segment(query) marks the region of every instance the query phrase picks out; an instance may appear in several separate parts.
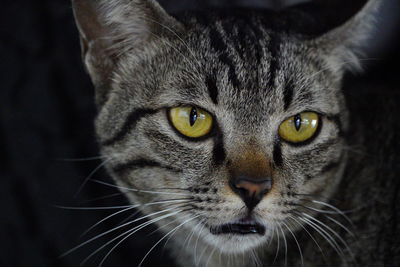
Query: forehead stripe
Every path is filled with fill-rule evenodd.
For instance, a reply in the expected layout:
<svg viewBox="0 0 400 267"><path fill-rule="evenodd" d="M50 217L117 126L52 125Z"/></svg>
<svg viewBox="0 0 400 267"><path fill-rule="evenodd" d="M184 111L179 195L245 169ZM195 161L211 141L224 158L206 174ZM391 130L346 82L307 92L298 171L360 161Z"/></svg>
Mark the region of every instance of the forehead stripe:
<svg viewBox="0 0 400 267"><path fill-rule="evenodd" d="M216 84L216 80L215 75L211 75L213 76L208 76L206 79L206 84L208 91L210 97L214 104L218 104L218 88Z"/></svg>
<svg viewBox="0 0 400 267"><path fill-rule="evenodd" d="M228 74L229 81L230 81L235 88L239 87L240 83L237 76L234 63L233 62L229 57L228 52L227 54L228 49L227 45L225 43L221 34L215 27L211 27L209 32L210 36L210 45L219 53L218 58L223 64L227 65L229 69Z"/></svg>
<svg viewBox="0 0 400 267"><path fill-rule="evenodd" d="M279 36L275 33L271 33L271 38L269 47L271 55L270 70L270 78L268 82L269 88L273 88L275 84L276 75L278 68L278 55L280 47L280 40Z"/></svg>
<svg viewBox="0 0 400 267"><path fill-rule="evenodd" d="M290 79L284 88L283 91L284 108L285 112L289 107L292 102L293 98L294 89L294 85L292 81Z"/></svg>

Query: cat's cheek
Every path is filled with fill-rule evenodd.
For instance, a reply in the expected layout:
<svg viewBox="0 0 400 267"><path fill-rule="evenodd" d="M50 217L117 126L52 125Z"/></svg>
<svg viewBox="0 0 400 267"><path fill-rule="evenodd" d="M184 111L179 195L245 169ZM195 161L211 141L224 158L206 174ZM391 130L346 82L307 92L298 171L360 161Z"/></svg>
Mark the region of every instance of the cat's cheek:
<svg viewBox="0 0 400 267"><path fill-rule="evenodd" d="M342 179L346 165L348 156L347 153L344 153L342 160L336 168L332 170L322 174L318 174L310 178L304 177L303 181L303 185L299 189L299 193L308 194L326 198L332 195L336 190L338 186Z"/></svg>

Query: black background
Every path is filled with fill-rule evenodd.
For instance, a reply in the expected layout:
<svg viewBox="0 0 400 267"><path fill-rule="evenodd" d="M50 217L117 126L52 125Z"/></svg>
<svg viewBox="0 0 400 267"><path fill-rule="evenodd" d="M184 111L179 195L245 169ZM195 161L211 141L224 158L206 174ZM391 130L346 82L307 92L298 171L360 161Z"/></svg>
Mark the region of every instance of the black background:
<svg viewBox="0 0 400 267"><path fill-rule="evenodd" d="M109 206L126 204L126 200L120 196L97 200L92 199L119 192L112 188L89 182L80 193L75 195L83 181L101 162L100 160L82 161L72 161L67 159L99 156L93 132L93 121L96 112L92 85L81 64L78 34L74 24L70 2L65 0L18 1L2 0L0 15L0 146L0 266L78 266L82 260L111 237L103 239L59 259L61 254L79 243L120 223L126 216L117 217L101 225L86 237L79 239L80 233L112 211L89 211L65 210L55 206ZM397 29L398 33L386 33L384 42L380 42L371 53L374 60L368 60L366 72L362 75L347 75L345 86L350 91L352 83L383 83L394 90L399 87L400 37L400 22L392 22L392 29ZM156 234L148 235L154 228L146 232L135 235L114 251L107 262L107 266L135 266L160 236ZM172 266L166 253L162 253L162 245L146 260L147 266ZM190 6L190 1L162 1L171 10L181 9L183 4ZM94 179L111 181L101 169L93 175ZM101 256L89 262L87 266L97 266ZM233 4L229 1L219 1L218 4Z"/></svg>

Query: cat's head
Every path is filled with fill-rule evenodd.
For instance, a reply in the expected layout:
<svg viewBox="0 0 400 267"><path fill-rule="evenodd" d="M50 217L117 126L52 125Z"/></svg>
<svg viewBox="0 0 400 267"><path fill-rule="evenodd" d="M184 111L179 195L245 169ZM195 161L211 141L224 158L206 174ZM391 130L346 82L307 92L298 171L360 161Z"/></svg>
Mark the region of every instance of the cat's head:
<svg viewBox="0 0 400 267"><path fill-rule="evenodd" d="M132 202L144 204L138 208L147 214L154 213L153 220L161 224L201 232L201 238L225 251L245 250L267 242L275 232L298 228L308 219L301 216L302 212L312 214L318 203L312 202L312 196L329 196L340 180L346 161L344 133L349 130L346 107L341 90L341 80L345 70L357 68L359 64L355 48L364 42L375 6L371 1L355 16L340 26L329 30L310 23L304 13L293 10L282 14L262 10L220 11L188 14L178 19L169 15L153 0L116 0L104 1L74 0L74 9L81 36L84 62L96 88L99 113L96 123L97 135L109 172Z"/></svg>

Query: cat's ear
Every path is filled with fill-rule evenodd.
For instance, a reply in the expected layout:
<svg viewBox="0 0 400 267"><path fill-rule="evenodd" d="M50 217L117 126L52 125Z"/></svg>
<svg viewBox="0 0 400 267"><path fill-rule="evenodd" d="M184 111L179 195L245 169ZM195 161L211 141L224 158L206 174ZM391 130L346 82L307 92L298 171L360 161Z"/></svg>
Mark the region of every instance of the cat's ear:
<svg viewBox="0 0 400 267"><path fill-rule="evenodd" d="M96 98L98 105L104 101L109 88L111 75L118 61L128 52L133 50L142 48L154 38L159 38L164 34L170 33L174 31L179 31L181 24L165 12L161 6L154 0L72 0L73 8L76 22L80 35L83 61L86 68L89 73L96 88Z"/></svg>
<svg viewBox="0 0 400 267"><path fill-rule="evenodd" d="M327 32L316 38L313 42L326 56L327 66L335 71L340 71L345 69L353 71L357 71L361 69L360 58L362 55L362 48L367 46L374 29L374 22L376 18L376 14L382 0L368 0L356 14L339 26Z"/></svg>

